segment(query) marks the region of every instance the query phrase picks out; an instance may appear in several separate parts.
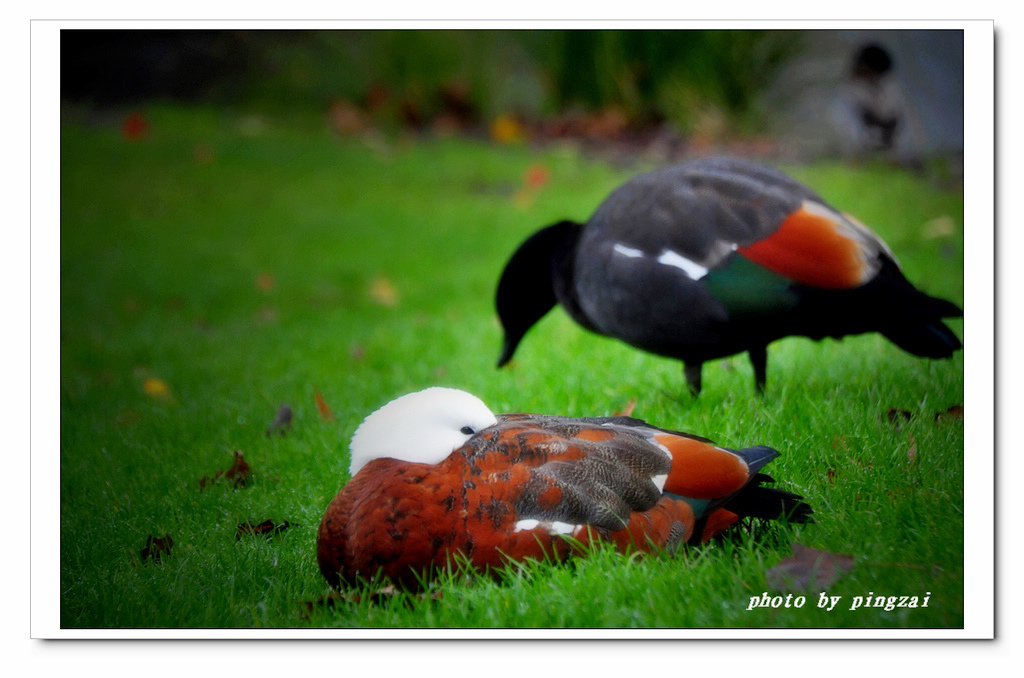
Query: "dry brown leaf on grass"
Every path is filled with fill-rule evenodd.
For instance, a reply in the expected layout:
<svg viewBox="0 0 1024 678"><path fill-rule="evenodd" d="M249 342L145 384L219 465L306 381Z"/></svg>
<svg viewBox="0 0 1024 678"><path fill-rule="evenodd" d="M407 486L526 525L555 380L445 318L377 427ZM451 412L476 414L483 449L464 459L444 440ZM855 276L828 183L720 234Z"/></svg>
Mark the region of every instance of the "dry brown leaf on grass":
<svg viewBox="0 0 1024 678"><path fill-rule="evenodd" d="M325 399L319 391L315 391L314 395L317 409L322 419L326 421L331 421L335 418Z"/></svg>
<svg viewBox="0 0 1024 678"><path fill-rule="evenodd" d="M632 397L626 405L621 411L617 411L614 416L624 416L628 417L632 415L636 405L636 398Z"/></svg>
<svg viewBox="0 0 1024 678"><path fill-rule="evenodd" d="M393 283L386 277L379 276L372 281L368 293L372 301L382 306L389 307L393 307L397 305L399 300L399 294L397 289Z"/></svg>
<svg viewBox="0 0 1024 678"><path fill-rule="evenodd" d="M211 477L205 477L200 480L200 488L202 489L216 482L222 477L231 482L236 489L245 486L251 478L251 468L245 460L242 452L237 449L234 453L234 459L230 468L225 471L218 471Z"/></svg>
<svg viewBox="0 0 1024 678"><path fill-rule="evenodd" d="M909 422L913 416L912 413L906 410L895 408L891 408L886 411L885 417L887 421L898 429L903 422Z"/></svg>
<svg viewBox="0 0 1024 678"><path fill-rule="evenodd" d="M150 129L150 125L146 116L138 112L127 115L122 122L120 130L123 138L130 141L135 141L143 139L147 137Z"/></svg>
<svg viewBox="0 0 1024 678"><path fill-rule="evenodd" d="M276 280L274 276L267 272L262 272L255 278L255 284L258 289L264 292L268 292L274 288L276 284Z"/></svg>
<svg viewBox="0 0 1024 678"><path fill-rule="evenodd" d="M151 560L160 561L165 555L169 555L174 542L170 535L158 538L150 534L147 539L146 545L140 552L140 556L143 561Z"/></svg>
<svg viewBox="0 0 1024 678"><path fill-rule="evenodd" d="M232 465L224 474L227 479L233 482L236 488L245 485L251 477L251 470L241 451L237 450L234 453L234 457Z"/></svg>
<svg viewBox="0 0 1024 678"><path fill-rule="evenodd" d="M150 397L156 400L164 402L169 402L172 398L170 387L165 381L157 377L150 376L144 379L143 384L143 391Z"/></svg>
<svg viewBox="0 0 1024 678"><path fill-rule="evenodd" d="M341 136L351 136L360 134L366 129L367 123L363 111L352 102L346 99L336 99L330 106L327 113L328 124L333 131Z"/></svg>
<svg viewBox="0 0 1024 678"><path fill-rule="evenodd" d="M801 591L817 587L824 589L834 583L854 567L854 557L846 554L838 554L822 551L794 543L791 547L793 555L780 561L777 565L766 572L767 583L773 589L781 591Z"/></svg>
<svg viewBox="0 0 1024 678"><path fill-rule="evenodd" d="M945 411L936 413L934 418L936 423L940 423L945 421L962 420L964 409L962 405L953 405Z"/></svg>
<svg viewBox="0 0 1024 678"><path fill-rule="evenodd" d="M285 521L275 524L272 519L268 519L255 524L251 521L247 521L237 526L235 538L239 540L244 536L258 536L269 537L282 532L298 524Z"/></svg>
<svg viewBox="0 0 1024 678"><path fill-rule="evenodd" d="M529 190L535 190L540 189L547 185L550 179L550 172L545 165L538 163L534 163L528 167L524 173L523 180L523 187Z"/></svg>

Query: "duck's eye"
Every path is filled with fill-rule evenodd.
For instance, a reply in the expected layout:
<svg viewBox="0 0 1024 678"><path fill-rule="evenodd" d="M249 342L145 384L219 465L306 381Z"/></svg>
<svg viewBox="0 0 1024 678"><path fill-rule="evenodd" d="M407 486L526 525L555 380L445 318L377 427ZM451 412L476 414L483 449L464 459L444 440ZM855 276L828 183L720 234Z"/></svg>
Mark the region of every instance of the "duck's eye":
<svg viewBox="0 0 1024 678"><path fill-rule="evenodd" d="M473 428L469 426L465 426L461 428L461 433L468 435L472 435L476 433L475 432Z"/></svg>

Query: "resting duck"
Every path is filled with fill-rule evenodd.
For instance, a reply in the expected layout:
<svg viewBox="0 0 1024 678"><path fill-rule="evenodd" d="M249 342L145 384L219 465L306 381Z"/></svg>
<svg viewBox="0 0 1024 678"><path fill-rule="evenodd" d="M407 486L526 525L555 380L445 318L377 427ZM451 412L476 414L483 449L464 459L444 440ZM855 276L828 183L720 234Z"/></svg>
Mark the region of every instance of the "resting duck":
<svg viewBox="0 0 1024 678"><path fill-rule="evenodd" d="M566 220L536 232L514 252L499 281L495 303L505 334L498 367L508 364L525 333L557 303L583 328L616 338L645 351L682 360L690 391L700 393L703 362L747 351L751 357L758 393L766 388L767 344L791 334L818 339L877 331L908 353L929 358L948 358L963 344L940 319L963 316L955 304L923 294L907 281L889 247L862 223L830 206L818 194L781 172L742 159L704 158L639 175L612 192L585 225Z"/></svg>
<svg viewBox="0 0 1024 678"><path fill-rule="evenodd" d="M317 554L320 570L331 586L384 579L414 589L434 570L462 563L492 572L510 560L565 558L596 540L609 541L622 551L675 550L682 542L704 543L744 517L810 522L811 509L798 495L762 486L773 479L758 471L779 453L763 445L732 451L692 435L658 428L631 417L574 418L523 414L494 415L480 399L460 390L436 387L397 398L365 418L351 440L351 478L327 508L318 532Z"/></svg>

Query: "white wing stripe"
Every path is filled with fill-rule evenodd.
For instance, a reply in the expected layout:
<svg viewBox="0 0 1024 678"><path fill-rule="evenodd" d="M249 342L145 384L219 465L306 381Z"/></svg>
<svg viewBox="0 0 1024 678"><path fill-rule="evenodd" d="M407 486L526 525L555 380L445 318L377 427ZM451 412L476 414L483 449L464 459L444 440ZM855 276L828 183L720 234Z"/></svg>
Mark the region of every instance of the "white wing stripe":
<svg viewBox="0 0 1024 678"><path fill-rule="evenodd" d="M659 263L681 269L693 280L699 280L709 273L707 268L671 250L664 250L657 260Z"/></svg>

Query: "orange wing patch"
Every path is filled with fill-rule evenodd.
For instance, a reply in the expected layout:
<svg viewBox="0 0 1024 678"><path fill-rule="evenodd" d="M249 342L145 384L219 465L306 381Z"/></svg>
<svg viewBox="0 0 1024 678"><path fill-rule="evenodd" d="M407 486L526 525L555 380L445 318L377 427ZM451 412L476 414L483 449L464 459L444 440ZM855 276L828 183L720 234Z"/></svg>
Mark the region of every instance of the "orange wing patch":
<svg viewBox="0 0 1024 678"><path fill-rule="evenodd" d="M669 450L673 459L672 468L664 487L665 492L696 499L711 499L723 497L740 490L749 479L749 470L745 462L738 456L709 444L687 438L665 434L655 435L655 440Z"/></svg>
<svg viewBox="0 0 1024 678"><path fill-rule="evenodd" d="M575 438L594 442L599 442L604 441L616 436L618 434L613 430L605 428L584 428L574 435Z"/></svg>
<svg viewBox="0 0 1024 678"><path fill-rule="evenodd" d="M805 203L802 207L788 216L774 234L749 246L738 248L738 252L747 259L800 283L824 289L848 289L865 283L872 272L861 244L848 229L813 203Z"/></svg>
<svg viewBox="0 0 1024 678"><path fill-rule="evenodd" d="M561 489L556 484L551 484L549 488L537 495L536 501L537 507L543 510L548 511L555 509L561 503L563 494Z"/></svg>

